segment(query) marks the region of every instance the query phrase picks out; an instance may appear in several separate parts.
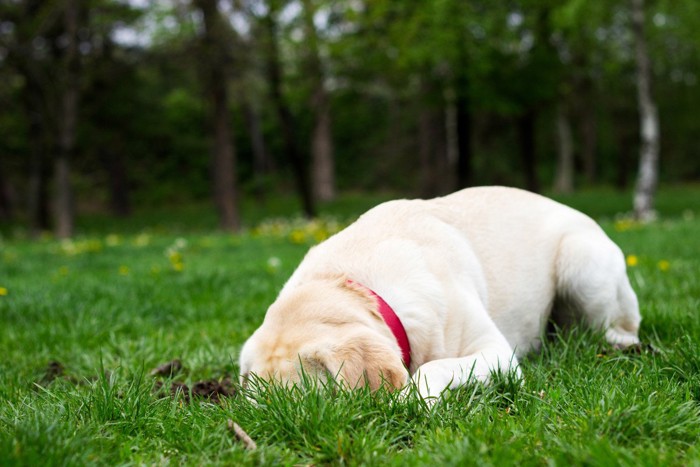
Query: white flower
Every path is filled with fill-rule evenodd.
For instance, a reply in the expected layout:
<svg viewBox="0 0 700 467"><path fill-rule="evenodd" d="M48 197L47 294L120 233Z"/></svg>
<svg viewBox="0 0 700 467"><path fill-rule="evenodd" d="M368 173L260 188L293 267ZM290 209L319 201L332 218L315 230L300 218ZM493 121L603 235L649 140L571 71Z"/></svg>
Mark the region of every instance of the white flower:
<svg viewBox="0 0 700 467"><path fill-rule="evenodd" d="M270 257L267 261L267 265L270 269L277 270L281 265L281 261L278 257L272 256L274 257Z"/></svg>

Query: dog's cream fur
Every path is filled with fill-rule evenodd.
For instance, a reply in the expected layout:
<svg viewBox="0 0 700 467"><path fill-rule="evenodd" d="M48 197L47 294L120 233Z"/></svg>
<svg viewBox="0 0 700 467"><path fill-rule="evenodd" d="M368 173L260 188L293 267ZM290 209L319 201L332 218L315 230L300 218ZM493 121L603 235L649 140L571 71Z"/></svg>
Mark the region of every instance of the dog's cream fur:
<svg viewBox="0 0 700 467"><path fill-rule="evenodd" d="M336 377L353 387L365 383L375 388L384 383L401 389L411 375L423 397L438 396L444 389L457 387L472 378L486 382L492 371L518 371L518 358L537 348L553 309L561 322L577 320L604 331L609 343L622 347L638 343L639 316L637 298L628 281L623 254L594 221L581 213L546 198L522 190L500 187L484 187L467 189L433 200L396 200L373 208L344 230L310 250L269 309L261 326L244 345L240 360L243 379L252 373L264 378L289 382L298 381L301 365L310 376ZM377 306L367 287L389 302L405 327L412 350L412 363L406 372L397 342L377 311Z"/></svg>

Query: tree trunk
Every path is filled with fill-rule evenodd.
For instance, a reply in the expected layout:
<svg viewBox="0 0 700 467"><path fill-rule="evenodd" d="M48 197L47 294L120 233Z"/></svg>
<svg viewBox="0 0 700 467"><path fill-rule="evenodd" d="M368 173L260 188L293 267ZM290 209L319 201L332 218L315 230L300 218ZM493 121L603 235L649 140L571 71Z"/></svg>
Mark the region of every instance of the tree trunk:
<svg viewBox="0 0 700 467"><path fill-rule="evenodd" d="M51 215L49 205L49 193L48 184L50 172L43 154L43 150L39 147L33 147L28 189L28 198L29 228L33 237L38 236L41 232L50 230L51 225Z"/></svg>
<svg viewBox="0 0 700 467"><path fill-rule="evenodd" d="M624 123L615 124L614 133L617 150L615 185L618 190L626 190L629 182L629 175L630 165L633 159L631 148L634 146L634 137L631 136L629 131Z"/></svg>
<svg viewBox="0 0 700 467"><path fill-rule="evenodd" d="M564 104L560 103L557 109L557 128L558 154L555 179L553 188L555 192L565 194L572 193L574 190L573 176L574 172L573 161L574 156L571 126Z"/></svg>
<svg viewBox="0 0 700 467"><path fill-rule="evenodd" d="M597 123L595 103L593 101L593 84L589 78L584 78L581 91L583 98L583 102L581 102L581 152L583 163L584 174L587 182L591 184L595 183L597 174Z"/></svg>
<svg viewBox="0 0 700 467"><path fill-rule="evenodd" d="M46 139L47 125L44 125L42 104L45 100L41 87L25 62L20 64L20 68L25 84L21 92L22 105L28 125L27 130L27 143L29 147L29 173L27 187L27 210L29 222L29 227L32 237L36 237L42 232L51 229L51 211L49 204L48 182L50 175L49 165L46 160Z"/></svg>
<svg viewBox="0 0 700 467"><path fill-rule="evenodd" d="M420 186L421 196L428 198L434 197L437 193L436 186L435 166L433 158L434 152L432 145L431 112L423 105L419 113L418 130L418 146L420 173Z"/></svg>
<svg viewBox="0 0 700 467"><path fill-rule="evenodd" d="M651 67L644 32L645 15L644 8L644 0L632 0L632 22L634 34L637 71L638 105L639 109L641 141L639 168L634 197L634 209L635 217L643 222L655 219L654 202L658 179L659 137L659 123L657 109L651 93Z"/></svg>
<svg viewBox="0 0 700 467"><path fill-rule="evenodd" d="M597 123L595 117L595 109L591 108L586 108L582 116L583 118L581 125L582 138L581 141L582 145L581 149L584 166L584 171L586 179L589 184L595 183L597 174Z"/></svg>
<svg viewBox="0 0 700 467"><path fill-rule="evenodd" d="M449 188L458 187L457 173L460 157L460 151L459 146L460 142L458 124L458 116L456 92L453 87L449 86L445 89L443 97L445 104L445 108L443 114L443 120L444 124L443 129L444 134L443 141L445 157L449 168L454 176L450 178Z"/></svg>
<svg viewBox="0 0 700 467"><path fill-rule="evenodd" d="M387 123L383 134L384 138L380 147L376 152L377 156L374 157L372 170L373 176L373 180L380 190L392 189L391 178L395 170L396 161L403 159L406 152L406 146L407 144L404 131L404 123L402 117L404 114L404 105L396 95L392 95L386 99L387 113Z"/></svg>
<svg viewBox="0 0 700 467"><path fill-rule="evenodd" d="M112 214L117 217L128 217L131 213L131 205L128 164L128 152L122 143L123 131L120 127L120 120L116 119L107 112L100 112L93 117L93 123L99 130L101 137L99 150L103 168L107 176L109 192L109 203ZM114 80L119 78L100 70L99 61L96 65L97 71L92 86L93 93L100 96L109 94ZM99 60L106 64L112 64L115 60L114 53L115 45L108 34L100 38L102 42L102 54Z"/></svg>
<svg viewBox="0 0 700 467"><path fill-rule="evenodd" d="M285 152L293 170L299 194L301 198L304 215L308 218L316 217L316 211L306 161L298 149L293 117L282 92L282 73L277 40L277 24L276 20L277 6L274 2L270 2L267 13L263 19L267 34L266 66L271 96L280 123Z"/></svg>
<svg viewBox="0 0 700 467"><path fill-rule="evenodd" d="M235 178L236 168L235 151L232 138L226 84L225 78L220 85L216 85L209 91L213 116L214 134L214 142L212 166L214 181L214 193L216 205L218 209L220 227L225 230L236 231L240 229L240 219L237 205L238 203Z"/></svg>
<svg viewBox="0 0 700 467"><path fill-rule="evenodd" d="M211 164L214 198L219 218L220 228L230 231L240 230L240 221L235 177L236 167L235 150L232 137L229 110L228 83L227 66L230 60L227 41L227 27L218 10L216 0L197 0L196 5L201 12L204 24L200 64L205 93L209 101L213 146L211 150L212 157Z"/></svg>
<svg viewBox="0 0 700 467"><path fill-rule="evenodd" d="M250 100L243 98L243 103L246 123L247 125L253 153L253 169L256 176L263 176L275 171L275 164L268 150L263 133L261 125L261 119L260 114L257 108Z"/></svg>
<svg viewBox="0 0 700 467"><path fill-rule="evenodd" d="M525 185L528 190L533 192L538 193L540 189L537 175L536 158L535 129L536 117L537 115L535 109L529 109L518 118L518 130L521 156L521 160L525 177Z"/></svg>
<svg viewBox="0 0 700 467"><path fill-rule="evenodd" d="M41 119L41 112L38 106L38 98L40 91L33 79L27 79L25 89L23 93L23 99L29 123L28 130L28 142L30 150L30 170L28 184L28 208L29 228L32 236L36 237L42 232L50 229L51 223L51 215L49 205L49 196L48 183L50 176L50 171L45 157L46 149L46 140Z"/></svg>
<svg viewBox="0 0 700 467"><path fill-rule="evenodd" d="M319 201L331 201L336 197L334 152L332 136L332 122L329 96L325 87L324 73L320 57L318 42L318 36L314 22L315 8L311 0L302 0L306 38L306 44L308 49L307 66L307 75L312 79L312 89L311 106L314 111L314 123L311 146L312 162L312 171L314 194Z"/></svg>
<svg viewBox="0 0 700 467"><path fill-rule="evenodd" d="M48 158L50 151L55 149L56 131L55 116L55 97L51 92L56 85L56 75L51 75L50 87L41 79L43 76L41 68L27 51L31 49L37 35L35 19L39 14L44 3L36 0L21 2L23 20L16 23L16 43L10 49L7 58L8 63L13 63L25 82L20 92L20 98L28 125L27 143L29 150L29 171L26 196L28 216L28 228L33 238L44 232L50 230L52 213L50 208L49 181L51 174L51 162ZM61 32L60 27L51 33L50 39Z"/></svg>
<svg viewBox="0 0 700 467"><path fill-rule="evenodd" d="M465 188L473 184L472 162L473 158L472 143L472 116L468 101L463 97L458 97L456 108L458 144L457 175L457 180L458 188Z"/></svg>
<svg viewBox="0 0 700 467"><path fill-rule="evenodd" d="M129 193L129 186L127 172L122 149L114 139L109 148L105 148L103 152L104 161L104 165L108 173L109 181L110 203L111 210L114 215L118 217L128 217L131 213L131 205Z"/></svg>
<svg viewBox="0 0 700 467"><path fill-rule="evenodd" d="M10 221L13 216L13 208L11 200L10 189L5 175L6 173L0 165L0 221Z"/></svg>
<svg viewBox="0 0 700 467"><path fill-rule="evenodd" d="M473 183L473 156L472 141L473 123L470 99L469 98L469 81L465 69L467 65L466 55L466 51L463 51L460 66L458 73L456 96L456 121L458 153L457 166L457 188L465 188L469 186Z"/></svg>
<svg viewBox="0 0 700 467"><path fill-rule="evenodd" d="M64 66L60 100L60 109L58 125L59 130L58 139L58 150L54 165L55 217L55 233L58 238L68 238L73 235L75 218L71 176L71 162L74 156L78 106L78 83L79 75L78 34L79 8L77 0L66 0L64 8L64 28L66 40L66 45L63 57Z"/></svg>
<svg viewBox="0 0 700 467"><path fill-rule="evenodd" d="M323 201L330 201L336 198L334 149L333 148L331 115L329 102L325 90L319 88L314 99L316 112L315 121L312 137L312 159L315 194L318 200Z"/></svg>
<svg viewBox="0 0 700 467"><path fill-rule="evenodd" d="M265 200L266 176L275 170L275 164L267 148L261 126L260 115L256 107L247 96L244 95L239 97L243 101L244 115L249 135L253 154L253 169L254 181L253 190L255 198L260 202Z"/></svg>
<svg viewBox="0 0 700 467"><path fill-rule="evenodd" d="M73 201L70 176L71 172L70 165L70 158L67 152L63 149L61 149L54 165L55 201L54 212L55 220L55 231L56 237L61 239L70 238L74 232L74 216Z"/></svg>

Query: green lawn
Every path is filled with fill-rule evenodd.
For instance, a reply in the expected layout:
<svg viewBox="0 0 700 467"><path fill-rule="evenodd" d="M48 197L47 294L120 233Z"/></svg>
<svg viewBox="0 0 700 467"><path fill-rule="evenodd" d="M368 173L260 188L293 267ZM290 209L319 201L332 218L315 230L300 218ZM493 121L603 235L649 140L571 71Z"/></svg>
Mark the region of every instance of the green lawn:
<svg viewBox="0 0 700 467"><path fill-rule="evenodd" d="M610 350L598 335L576 331L555 337L523 364L524 385L504 380L488 388L473 385L452 394L429 410L416 397L401 402L391 393L346 392L306 385L290 392L271 387L261 389L256 406L239 393L215 403L180 392L171 398L170 388L175 380L194 390L196 381L236 379L239 347L261 321L266 308L309 246L379 198L351 197L324 209L326 217L336 212L342 218L309 224L292 220L259 223L270 213L277 215L285 209L247 207L246 220L260 226L235 237L212 231L213 217L208 210L139 212L129 221L108 221L95 216L81 219L82 236L66 243L47 238L33 242L11 234L0 241L0 465L165 464L322 464L329 463L414 465L700 465L700 304L700 187L664 189L659 196L660 220L644 227L614 216L628 206L630 195L598 190L564 198L565 202L594 215L629 257L631 282L638 294L644 319L640 336L659 352L623 353ZM259 445L256 451L246 451L227 428L229 418L240 424ZM150 376L151 369L178 357L184 366L171 377Z"/></svg>

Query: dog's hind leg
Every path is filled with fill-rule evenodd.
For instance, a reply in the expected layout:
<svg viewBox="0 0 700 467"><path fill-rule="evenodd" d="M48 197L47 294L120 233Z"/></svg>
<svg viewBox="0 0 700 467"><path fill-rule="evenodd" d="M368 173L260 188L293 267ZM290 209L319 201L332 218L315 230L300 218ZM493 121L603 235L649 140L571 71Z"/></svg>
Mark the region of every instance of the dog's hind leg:
<svg viewBox="0 0 700 467"><path fill-rule="evenodd" d="M595 230L566 235L560 244L557 260L557 287L558 295L568 302L577 316L593 328L603 330L609 343L619 347L626 347L639 343L638 332L641 319L636 295L633 290L627 277L625 259L620 249L601 231Z"/></svg>

